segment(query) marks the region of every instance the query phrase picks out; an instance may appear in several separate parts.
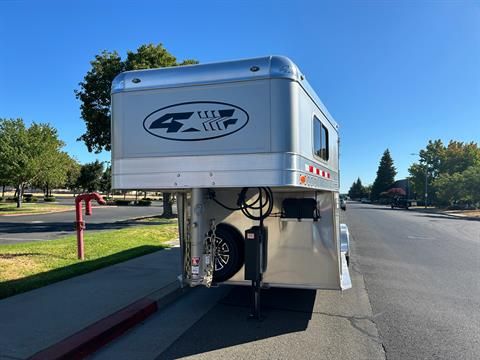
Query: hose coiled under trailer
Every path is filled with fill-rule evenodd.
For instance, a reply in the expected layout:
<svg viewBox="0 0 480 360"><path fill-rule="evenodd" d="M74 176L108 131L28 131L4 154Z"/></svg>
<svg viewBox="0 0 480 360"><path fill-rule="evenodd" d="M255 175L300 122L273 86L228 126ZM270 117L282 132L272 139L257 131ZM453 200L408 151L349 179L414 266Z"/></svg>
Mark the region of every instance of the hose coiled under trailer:
<svg viewBox="0 0 480 360"><path fill-rule="evenodd" d="M258 196L254 201L249 203L247 198L247 194L250 188L244 187L238 195L236 208L228 206L224 204L217 200L215 196L215 192L212 190L209 191L209 197L215 202L219 205L228 210L232 211L236 211L240 210L246 217L252 220L263 222L271 213L273 209L273 195L272 190L268 187L258 187ZM258 216L254 215L252 211L259 211L260 213Z"/></svg>

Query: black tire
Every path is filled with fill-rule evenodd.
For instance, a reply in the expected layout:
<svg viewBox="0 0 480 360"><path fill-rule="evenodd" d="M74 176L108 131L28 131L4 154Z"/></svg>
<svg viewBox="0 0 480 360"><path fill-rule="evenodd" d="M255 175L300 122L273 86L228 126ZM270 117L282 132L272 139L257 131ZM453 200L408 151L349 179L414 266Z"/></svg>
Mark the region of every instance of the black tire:
<svg viewBox="0 0 480 360"><path fill-rule="evenodd" d="M216 246L215 269L213 276L213 281L219 283L227 280L230 278L240 270L244 263L245 250L244 247L244 239L241 233L235 227L225 224L219 224L216 229L215 236L216 234Z"/></svg>

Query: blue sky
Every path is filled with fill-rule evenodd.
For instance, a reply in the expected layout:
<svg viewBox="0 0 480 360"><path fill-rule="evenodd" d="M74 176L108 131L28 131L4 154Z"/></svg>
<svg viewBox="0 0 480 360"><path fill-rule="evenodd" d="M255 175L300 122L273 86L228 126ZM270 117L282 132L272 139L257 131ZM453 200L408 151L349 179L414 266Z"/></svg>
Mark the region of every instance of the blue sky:
<svg viewBox="0 0 480 360"><path fill-rule="evenodd" d="M380 157L385 149L389 148L398 171L398 178L406 176L408 167L415 159L410 153L418 152L431 139L471 141L480 142L480 2L466 1L433 2L419 1L168 1L22 1L0 0L0 117L21 117L28 122L49 122L58 129L67 151L83 162L109 159L109 154L89 154L84 144L75 140L85 131L78 104L73 92L89 68L89 61L102 50L116 50L122 55L144 43L161 43L179 59L194 58L206 62L274 54L287 55L297 63L341 127L341 156L342 190L346 191L358 176L367 184L373 182Z"/></svg>

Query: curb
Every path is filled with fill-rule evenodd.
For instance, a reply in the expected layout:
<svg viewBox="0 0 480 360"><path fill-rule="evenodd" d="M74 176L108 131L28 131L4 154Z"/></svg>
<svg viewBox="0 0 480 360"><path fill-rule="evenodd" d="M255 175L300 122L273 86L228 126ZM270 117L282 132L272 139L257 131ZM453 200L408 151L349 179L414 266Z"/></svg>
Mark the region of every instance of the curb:
<svg viewBox="0 0 480 360"><path fill-rule="evenodd" d="M175 281L164 287L92 324L72 335L47 348L40 351L28 358L31 360L83 359L97 351L102 347L123 334L146 319L157 311L165 307L174 301L182 295L188 292L190 288L181 288L179 282Z"/></svg>
<svg viewBox="0 0 480 360"><path fill-rule="evenodd" d="M474 221L480 221L480 217L466 216L459 214L455 213L451 213L447 211L441 210L430 210L432 211L421 209L413 209L413 211L422 213L426 214L441 215L446 216L451 218L467 220Z"/></svg>

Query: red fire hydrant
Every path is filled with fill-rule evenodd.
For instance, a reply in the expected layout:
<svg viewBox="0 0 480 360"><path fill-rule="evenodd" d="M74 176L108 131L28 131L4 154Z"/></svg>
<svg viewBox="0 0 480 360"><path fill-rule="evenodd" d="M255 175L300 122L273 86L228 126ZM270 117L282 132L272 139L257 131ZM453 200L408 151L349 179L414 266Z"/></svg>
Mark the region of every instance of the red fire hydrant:
<svg viewBox="0 0 480 360"><path fill-rule="evenodd" d="M75 221L77 236L77 247L78 259L84 260L84 248L83 231L85 228L85 222L82 216L82 201L85 200L85 215L90 216L92 213L92 207L91 200L95 199L100 206L107 203L100 194L95 192L91 193L82 194L78 195L75 199L76 221Z"/></svg>

